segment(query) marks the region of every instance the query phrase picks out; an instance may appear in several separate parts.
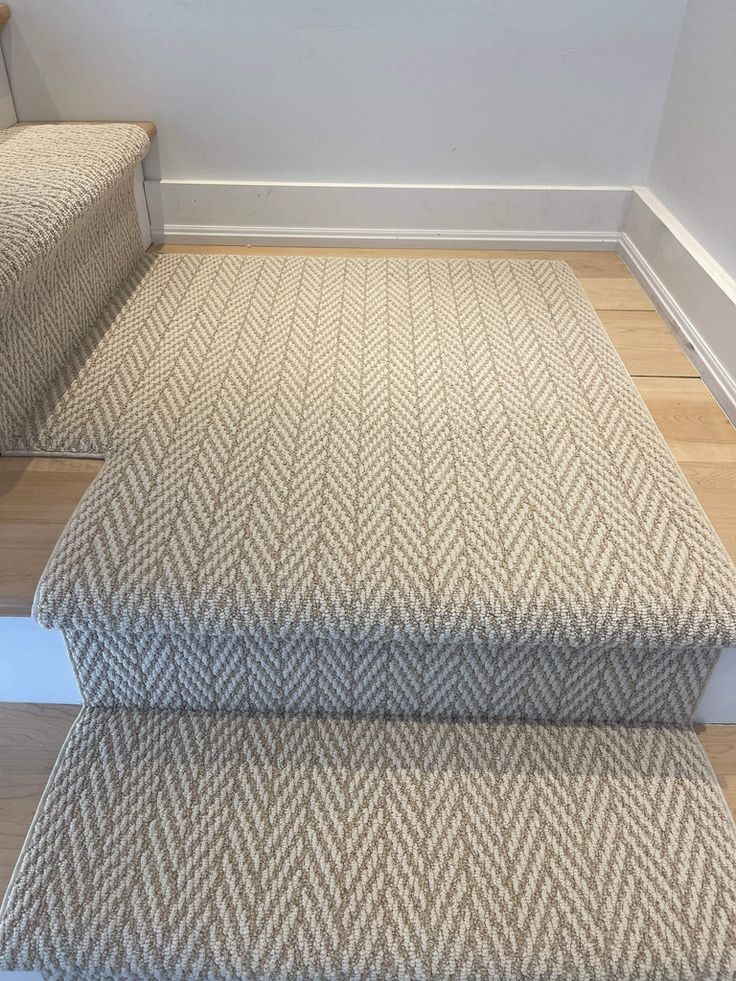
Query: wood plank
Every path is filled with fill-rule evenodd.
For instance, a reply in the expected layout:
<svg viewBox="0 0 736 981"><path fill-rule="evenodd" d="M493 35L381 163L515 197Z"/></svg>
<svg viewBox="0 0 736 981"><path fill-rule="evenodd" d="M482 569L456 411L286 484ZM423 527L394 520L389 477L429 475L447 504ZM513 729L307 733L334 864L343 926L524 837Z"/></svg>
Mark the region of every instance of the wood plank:
<svg viewBox="0 0 736 981"><path fill-rule="evenodd" d="M736 431L702 381L697 378L650 378L635 378L635 383L676 459L681 463L736 463Z"/></svg>
<svg viewBox="0 0 736 981"><path fill-rule="evenodd" d="M732 814L736 817L736 725L699 725L695 727L699 739L712 765Z"/></svg>
<svg viewBox="0 0 736 981"><path fill-rule="evenodd" d="M604 310L626 310L639 311L654 310L653 304L635 278L629 272L629 276L612 277L608 276L580 276L580 282L592 305L597 311Z"/></svg>
<svg viewBox="0 0 736 981"><path fill-rule="evenodd" d="M729 555L736 563L736 463L685 463L680 464L681 468Z"/></svg>
<svg viewBox="0 0 736 981"><path fill-rule="evenodd" d="M30 614L33 597L38 580L65 525L83 495L103 465L103 461L86 459L38 459L2 457L0 461L0 615L26 616Z"/></svg>
<svg viewBox="0 0 736 981"><path fill-rule="evenodd" d="M122 122L137 126L144 130L151 140L156 136L157 130L156 124L151 121L111 120L39 120L37 121L24 121L14 124L14 127L24 127L44 125L97 125Z"/></svg>
<svg viewBox="0 0 736 981"><path fill-rule="evenodd" d="M699 377L698 371L689 360L678 340L656 311L600 310L598 315L631 376Z"/></svg>
<svg viewBox="0 0 736 981"><path fill-rule="evenodd" d="M279 246L156 244L148 248L149 253L168 254L284 255L336 256L379 258L384 257L415 258L536 259L564 260L571 266L578 276L629 279L631 274L622 259L613 251L588 252L578 251L508 250L403 248L377 248L289 247Z"/></svg>
<svg viewBox="0 0 736 981"><path fill-rule="evenodd" d="M69 729L79 710L77 706L41 705L22 703L0 703L0 896L4 893L36 808L56 758Z"/></svg>

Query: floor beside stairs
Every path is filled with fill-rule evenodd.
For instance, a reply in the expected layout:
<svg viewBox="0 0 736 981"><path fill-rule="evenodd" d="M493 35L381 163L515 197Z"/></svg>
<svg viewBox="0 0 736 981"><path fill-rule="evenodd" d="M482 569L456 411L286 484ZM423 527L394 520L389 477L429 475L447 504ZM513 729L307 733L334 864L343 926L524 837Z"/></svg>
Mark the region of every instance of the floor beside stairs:
<svg viewBox="0 0 736 981"><path fill-rule="evenodd" d="M542 253L416 250L417 257L448 256L563 258L573 267L674 455L731 556L736 559L736 432L722 413L682 349L620 258L611 252ZM35 585L64 524L103 464L97 460L0 459L0 614L28 616ZM78 709L72 706L0 704L0 896L4 889L53 762ZM736 726L705 726L698 733L719 778L732 811L736 813ZM412 255L412 250L248 249L242 247L164 246L160 252L277 253Z"/></svg>

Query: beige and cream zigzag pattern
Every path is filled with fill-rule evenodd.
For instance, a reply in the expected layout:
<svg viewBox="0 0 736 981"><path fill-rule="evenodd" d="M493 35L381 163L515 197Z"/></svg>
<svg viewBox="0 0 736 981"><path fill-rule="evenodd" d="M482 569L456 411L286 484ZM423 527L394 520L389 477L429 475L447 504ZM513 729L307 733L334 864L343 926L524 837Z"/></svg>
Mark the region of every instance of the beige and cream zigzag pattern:
<svg viewBox="0 0 736 981"><path fill-rule="evenodd" d="M140 257L128 172L143 147L137 131L89 127L41 148L61 164L58 202L45 195L42 172L30 184L38 215L15 209L12 235L37 237L13 262L3 294L2 438L14 450L107 455L107 463L66 529L39 586L36 614L65 632L86 702L49 783L0 916L0 965L61 979L167 981L378 979L725 981L736 977L736 840L722 797L693 733L670 726L688 721L721 645L736 640L736 574L565 263L176 256Z"/></svg>
<svg viewBox="0 0 736 981"><path fill-rule="evenodd" d="M186 979L275 981L339 979L536 979L656 981L723 981L736 975L736 843L717 786L692 732L673 729L251 718L242 715L83 709L41 809L0 926L4 966L42 970L48 979Z"/></svg>
<svg viewBox="0 0 736 981"><path fill-rule="evenodd" d="M142 246L133 201L132 169L148 147L148 139L139 127L119 125L85 126L48 126L0 130L0 366L0 449L9 449L17 439L17 432L37 399L65 367L74 347L82 342L111 293L115 291L139 258Z"/></svg>
<svg viewBox="0 0 736 981"><path fill-rule="evenodd" d="M40 584L35 611L44 624L64 628L90 704L453 718L527 718L573 722L687 722L720 646L736 640L735 572L666 447L569 268L561 262L183 256L145 258L47 394L18 444L35 450L109 454L108 464L70 523Z"/></svg>

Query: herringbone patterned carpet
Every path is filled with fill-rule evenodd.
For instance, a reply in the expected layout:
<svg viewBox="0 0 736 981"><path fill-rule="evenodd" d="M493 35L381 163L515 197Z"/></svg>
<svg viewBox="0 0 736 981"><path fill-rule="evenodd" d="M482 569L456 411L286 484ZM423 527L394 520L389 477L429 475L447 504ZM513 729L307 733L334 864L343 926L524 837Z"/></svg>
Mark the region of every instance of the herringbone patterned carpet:
<svg viewBox="0 0 736 981"><path fill-rule="evenodd" d="M133 198L133 167L148 148L148 139L138 127L111 124L99 126L46 126L0 130L0 405L0 449L7 450L13 443L13 435L28 415L34 402L64 367L75 345L82 341L108 297L130 271L140 254L141 245Z"/></svg>
<svg viewBox="0 0 736 981"><path fill-rule="evenodd" d="M568 267L564 263L178 256L138 259L129 173L143 146L128 134L107 153L94 126L77 170L63 139L55 151L63 164L61 209L42 181L19 182L54 228L13 206L12 234L37 236L27 274L0 287L17 328L3 334L1 436L16 451L107 454L108 461L66 529L39 585L35 614L67 637L86 703L47 790L0 918L1 963L66 979L447 979L636 979L722 981L736 977L736 843L722 797L688 723L721 645L736 641L736 575Z"/></svg>
<svg viewBox="0 0 736 981"><path fill-rule="evenodd" d="M110 461L69 524L40 584L35 611L44 624L63 628L77 664L85 699L89 704L351 715L457 718L522 718L572 722L688 722L719 647L736 639L735 571L664 444L573 274L563 262L167 256L144 260L43 398L17 446L54 452L109 453Z"/></svg>
<svg viewBox="0 0 736 981"><path fill-rule="evenodd" d="M0 934L6 964L42 969L47 977L113 979L579 979L729 979L736 974L736 846L719 791L693 733L672 729L247 718L242 715L84 709L74 728L18 873Z"/></svg>

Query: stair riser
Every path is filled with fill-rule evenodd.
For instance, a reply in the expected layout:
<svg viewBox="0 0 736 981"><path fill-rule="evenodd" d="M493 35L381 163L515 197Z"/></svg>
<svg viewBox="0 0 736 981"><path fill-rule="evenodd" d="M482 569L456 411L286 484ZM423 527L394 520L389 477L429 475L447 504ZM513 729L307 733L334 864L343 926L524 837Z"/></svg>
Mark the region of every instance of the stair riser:
<svg viewBox="0 0 736 981"><path fill-rule="evenodd" d="M510 719L566 723L637 723L688 724L692 719L696 705L720 652L713 650L640 651L625 645L566 650L530 643L494 647L457 643L438 645L392 641L328 640L309 637L275 640L255 632L248 637L213 637L159 633L98 635L93 628L65 628L64 633L86 705L178 709L334 717L402 718L471 720Z"/></svg>

